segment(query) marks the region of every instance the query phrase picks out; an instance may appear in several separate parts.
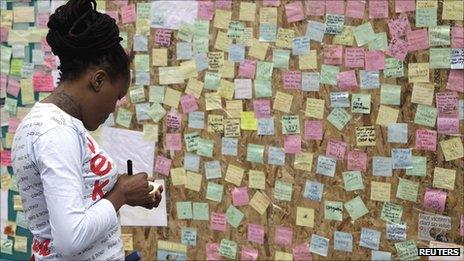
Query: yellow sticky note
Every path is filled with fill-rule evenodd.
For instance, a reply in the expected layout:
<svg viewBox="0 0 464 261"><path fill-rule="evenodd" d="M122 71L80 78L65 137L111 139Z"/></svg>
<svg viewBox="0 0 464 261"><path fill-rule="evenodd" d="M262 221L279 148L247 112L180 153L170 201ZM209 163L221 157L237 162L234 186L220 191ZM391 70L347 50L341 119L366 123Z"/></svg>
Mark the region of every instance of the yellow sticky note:
<svg viewBox="0 0 464 261"><path fill-rule="evenodd" d="M220 80L220 85L217 92L222 97L228 100L231 100L233 99L234 91L235 91L235 87L234 83L223 79ZM230 101L226 101L228 102Z"/></svg>
<svg viewBox="0 0 464 261"><path fill-rule="evenodd" d="M356 145L359 146L375 146L376 144L376 136L375 127L373 126L363 126L361 127L356 127Z"/></svg>
<svg viewBox="0 0 464 261"><path fill-rule="evenodd" d="M12 147L12 145L14 137L14 133L7 132L5 138L5 143L4 148L7 149L11 149Z"/></svg>
<svg viewBox="0 0 464 261"><path fill-rule="evenodd" d="M243 101L241 100L233 100L229 101L226 101L226 109L227 117L230 118L241 118L242 113L243 109Z"/></svg>
<svg viewBox="0 0 464 261"><path fill-rule="evenodd" d="M260 22L261 24L265 23L272 24L277 24L277 16L278 16L277 12L277 8L273 7L264 7L260 8Z"/></svg>
<svg viewBox="0 0 464 261"><path fill-rule="evenodd" d="M32 107L18 107L17 110L17 115L16 117L21 120L24 119L25 116L30 112L31 108ZM21 84L22 86L22 83Z"/></svg>
<svg viewBox="0 0 464 261"><path fill-rule="evenodd" d="M392 123L396 123L397 122L397 118L399 113L399 109L392 108L387 106L381 105L378 112L377 121L376 119L376 124L386 127L390 124Z"/></svg>
<svg viewBox="0 0 464 261"><path fill-rule="evenodd" d="M333 39L332 43L335 44L350 46L354 45L353 44L354 38L353 30L353 26L344 26L344 27L341 33L334 36Z"/></svg>
<svg viewBox="0 0 464 261"><path fill-rule="evenodd" d="M185 79L184 75L184 71L178 66L174 66L170 67L160 67L158 68L159 76L159 84L163 85L172 84L177 84L184 83L184 79Z"/></svg>
<svg viewBox="0 0 464 261"><path fill-rule="evenodd" d="M293 31L295 30L289 29L279 28L278 30L276 44L277 47L286 48L291 49L295 32Z"/></svg>
<svg viewBox="0 0 464 261"><path fill-rule="evenodd" d="M205 96L206 109L207 111L212 110L219 110L223 109L222 105L221 96L216 92L212 92L210 93L206 93Z"/></svg>
<svg viewBox="0 0 464 261"><path fill-rule="evenodd" d="M166 250L176 252L187 253L187 245L186 245L179 243L162 240L158 240L158 249Z"/></svg>
<svg viewBox="0 0 464 261"><path fill-rule="evenodd" d="M240 137L241 133L240 132L240 119L227 119L225 120L224 121L224 137Z"/></svg>
<svg viewBox="0 0 464 261"><path fill-rule="evenodd" d="M143 124L143 139L149 141L153 141L158 142L159 129L157 124Z"/></svg>
<svg viewBox="0 0 464 261"><path fill-rule="evenodd" d="M295 170L296 169L302 170L310 172L312 170L313 154L314 153L304 152L295 155L294 166Z"/></svg>
<svg viewBox="0 0 464 261"><path fill-rule="evenodd" d="M187 171L187 175L185 187L187 189L195 191L200 192L201 188L202 179L202 175L193 172Z"/></svg>
<svg viewBox="0 0 464 261"><path fill-rule="evenodd" d="M460 137L456 137L446 140L440 141L440 145L442 149L446 161L449 161L457 159L464 157L464 150L462 141Z"/></svg>
<svg viewBox="0 0 464 261"><path fill-rule="evenodd" d="M297 207L296 220L296 224L297 226L314 227L314 209L310 208L301 207Z"/></svg>
<svg viewBox="0 0 464 261"><path fill-rule="evenodd" d="M197 72L195 60L191 60L183 62L182 62L180 66L180 69L183 75L184 79L192 78L196 78L198 76L198 72Z"/></svg>
<svg viewBox="0 0 464 261"><path fill-rule="evenodd" d="M311 49L310 54L304 55L300 55L299 58L299 69L302 70L313 69L317 69L317 52L316 50L312 50Z"/></svg>
<svg viewBox="0 0 464 261"><path fill-rule="evenodd" d="M209 70L218 70L223 66L224 62L224 52L208 52L208 64Z"/></svg>
<svg viewBox="0 0 464 261"><path fill-rule="evenodd" d="M32 79L21 79L20 82L21 96L21 100L23 105L30 105L35 103L35 99L33 90Z"/></svg>
<svg viewBox="0 0 464 261"><path fill-rule="evenodd" d="M240 9L239 20L244 21L253 21L255 20L256 8L256 3L246 2L241 2L240 5Z"/></svg>
<svg viewBox="0 0 464 261"><path fill-rule="evenodd" d="M2 10L0 13L0 26L3 27L11 28L13 20L13 11L11 10L6 10L2 9Z"/></svg>
<svg viewBox="0 0 464 261"><path fill-rule="evenodd" d="M248 175L249 179L248 183L248 187L251 188L264 190L265 188L265 179L266 179L265 175L263 171L253 170L249 170L249 174Z"/></svg>
<svg viewBox="0 0 464 261"><path fill-rule="evenodd" d="M190 78L188 81L186 89L185 88L185 93L191 94L197 99L199 99L201 95L203 89L204 83L194 78Z"/></svg>
<svg viewBox="0 0 464 261"><path fill-rule="evenodd" d="M2 192L3 190L7 190L9 189L9 185L11 181L11 175L7 173L0 175L1 181L0 185L1 187Z"/></svg>
<svg viewBox="0 0 464 261"><path fill-rule="evenodd" d="M456 171L457 170L452 169L448 169L437 167L435 167L434 172L433 183L433 187L445 189L450 190L454 190Z"/></svg>
<svg viewBox="0 0 464 261"><path fill-rule="evenodd" d="M121 234L121 238L123 242L124 250L125 251L133 251L133 235L131 234Z"/></svg>
<svg viewBox="0 0 464 261"><path fill-rule="evenodd" d="M252 57L256 58L260 60L265 60L267 52L269 45L269 43L265 42L261 42L258 40L253 38L252 43L252 45L248 53L249 56Z"/></svg>
<svg viewBox="0 0 464 261"><path fill-rule="evenodd" d="M411 103L415 103L427 105L432 105L434 94L434 85L429 83L414 83L413 88L411 99Z"/></svg>
<svg viewBox="0 0 464 261"><path fill-rule="evenodd" d="M25 253L27 253L27 248L28 238L24 236L20 236L16 235L14 238L14 251Z"/></svg>
<svg viewBox="0 0 464 261"><path fill-rule="evenodd" d="M171 169L170 174L171 174L172 184L175 186L185 185L186 183L187 176L184 168L180 167L179 168L175 168Z"/></svg>
<svg viewBox="0 0 464 261"><path fill-rule="evenodd" d="M305 115L308 117L311 117L319 119L323 119L324 117L324 109L325 101L322 99L307 98L306 105Z"/></svg>
<svg viewBox="0 0 464 261"><path fill-rule="evenodd" d="M152 49L152 65L155 66L167 66L167 60L168 52L167 48L156 48Z"/></svg>
<svg viewBox="0 0 464 261"><path fill-rule="evenodd" d="M408 80L410 83L421 82L429 82L429 63L409 63L408 66Z"/></svg>
<svg viewBox="0 0 464 261"><path fill-rule="evenodd" d="M179 103L180 99L182 93L181 92L171 88L166 88L166 90L164 98L163 103L174 108L177 108Z"/></svg>
<svg viewBox="0 0 464 261"><path fill-rule="evenodd" d="M444 0L443 2L443 6L442 19L445 20L458 20L462 21L463 20L464 6L464 1L456 0Z"/></svg>
<svg viewBox="0 0 464 261"><path fill-rule="evenodd" d="M228 29L229 23L231 19L232 13L231 11L219 9L216 9L215 14L214 22L213 23L214 27L222 29Z"/></svg>
<svg viewBox="0 0 464 261"><path fill-rule="evenodd" d="M279 251L275 251L275 256L274 260L288 261L292 261L293 259L293 254L285 252Z"/></svg>
<svg viewBox="0 0 464 261"><path fill-rule="evenodd" d="M438 7L437 0L417 0L416 3L416 9L427 8L436 8Z"/></svg>
<svg viewBox="0 0 464 261"><path fill-rule="evenodd" d="M35 17L34 6L18 6L13 8L13 19L14 23L31 23L35 22Z"/></svg>
<svg viewBox="0 0 464 261"><path fill-rule="evenodd" d="M274 100L273 109L276 110L281 111L287 113L289 113L291 108L293 97L293 95L278 91L277 92Z"/></svg>
<svg viewBox="0 0 464 261"><path fill-rule="evenodd" d="M208 122L207 131L213 133L223 133L224 120L224 116L223 115L219 115L209 114L208 117Z"/></svg>
<svg viewBox="0 0 464 261"><path fill-rule="evenodd" d="M218 31L214 47L215 49L227 52L229 51L229 47L232 42L232 39L228 38L226 33L222 31Z"/></svg>
<svg viewBox="0 0 464 261"><path fill-rule="evenodd" d="M240 186L243 178L244 172L245 171L244 169L229 163L225 177L225 180L237 186Z"/></svg>
<svg viewBox="0 0 464 261"><path fill-rule="evenodd" d="M389 183L380 182L372 181L371 184L371 200L377 201L388 202L390 201L391 188L391 184Z"/></svg>
<svg viewBox="0 0 464 261"><path fill-rule="evenodd" d="M257 130L257 120L253 111L243 111L241 114L241 129L246 130Z"/></svg>
<svg viewBox="0 0 464 261"><path fill-rule="evenodd" d="M236 77L235 76L235 63L231 61L227 60L225 60L222 67L218 70L218 73L221 78L228 78L228 79Z"/></svg>
<svg viewBox="0 0 464 261"><path fill-rule="evenodd" d="M14 211L23 211L23 207L22 202L20 195L13 195L13 207Z"/></svg>
<svg viewBox="0 0 464 261"><path fill-rule="evenodd" d="M270 199L264 193L260 191L257 191L254 195L250 201L250 206L254 208L256 211L262 215L263 215L270 203Z"/></svg>

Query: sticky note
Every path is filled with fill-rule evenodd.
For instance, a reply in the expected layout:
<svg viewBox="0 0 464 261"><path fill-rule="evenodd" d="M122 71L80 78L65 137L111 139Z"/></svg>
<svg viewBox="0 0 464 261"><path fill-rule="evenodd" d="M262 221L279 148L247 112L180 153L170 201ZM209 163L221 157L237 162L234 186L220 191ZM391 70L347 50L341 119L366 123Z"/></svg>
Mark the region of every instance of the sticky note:
<svg viewBox="0 0 464 261"><path fill-rule="evenodd" d="M456 170L437 167L435 167L433 175L433 187L445 189L450 190L454 190L456 171Z"/></svg>
<svg viewBox="0 0 464 261"><path fill-rule="evenodd" d="M325 201L324 204L324 219L331 220L342 221L343 219L343 202L333 201Z"/></svg>
<svg viewBox="0 0 464 261"><path fill-rule="evenodd" d="M419 183L405 179L399 178L399 182L398 184L396 197L402 199L414 202L416 202L417 198L417 195L419 187Z"/></svg>
<svg viewBox="0 0 464 261"><path fill-rule="evenodd" d="M449 161L457 159L464 157L464 150L462 141L459 137L455 137L450 139L440 141L440 145L444 155L446 161Z"/></svg>
<svg viewBox="0 0 464 261"><path fill-rule="evenodd" d="M263 192L257 191L254 195L250 201L250 206L254 208L260 215L263 215L270 203L270 200Z"/></svg>
<svg viewBox="0 0 464 261"><path fill-rule="evenodd" d="M347 202L345 202L344 206L350 215L352 220L354 221L359 218L363 216L369 212L369 211L363 202L360 196L358 196Z"/></svg>
<svg viewBox="0 0 464 261"><path fill-rule="evenodd" d="M314 209L310 208L301 207L297 207L296 218L296 225L299 226L314 227Z"/></svg>
<svg viewBox="0 0 464 261"><path fill-rule="evenodd" d="M334 250L349 252L352 252L352 243L353 237L351 233L348 233L339 231L335 231L334 234Z"/></svg>
<svg viewBox="0 0 464 261"><path fill-rule="evenodd" d="M389 183L379 182L373 181L371 183L371 192L370 199L376 201L390 202L390 198L391 184Z"/></svg>
<svg viewBox="0 0 464 261"><path fill-rule="evenodd" d="M264 239L265 231L264 226L250 223L248 226L247 237L248 241L257 243L262 244L264 243Z"/></svg>
<svg viewBox="0 0 464 261"><path fill-rule="evenodd" d="M403 206L394 203L388 202L384 202L381 213L381 219L388 222L396 223L400 223L401 221L402 214L403 210Z"/></svg>
<svg viewBox="0 0 464 261"><path fill-rule="evenodd" d="M359 245L363 247L369 248L375 250L379 250L381 232L380 232L376 230L366 228L362 228L361 232L360 241Z"/></svg>
<svg viewBox="0 0 464 261"><path fill-rule="evenodd" d="M309 251L325 257L327 256L329 245L329 239L318 235L316 234L312 234L310 242Z"/></svg>

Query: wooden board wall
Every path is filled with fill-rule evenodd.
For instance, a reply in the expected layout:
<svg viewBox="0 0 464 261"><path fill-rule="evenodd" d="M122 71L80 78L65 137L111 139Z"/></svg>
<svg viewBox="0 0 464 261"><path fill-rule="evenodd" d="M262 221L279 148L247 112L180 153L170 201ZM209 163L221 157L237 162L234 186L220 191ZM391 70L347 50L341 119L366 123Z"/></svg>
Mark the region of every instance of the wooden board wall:
<svg viewBox="0 0 464 261"><path fill-rule="evenodd" d="M412 84L408 83L407 74L408 62L429 62L429 54L427 50L414 52L408 55L404 65L406 77L385 79L381 76L380 82L401 85L401 106L391 106L401 109L397 122L408 123L409 138L407 144L391 144L387 142L387 129L375 124L380 103L380 89L353 91L357 93L368 93L372 94L371 114L352 114L353 118L341 132L325 120L323 142L302 140L302 150L315 153L312 173L293 169L294 155L286 154L286 165L282 167L250 163L246 159L246 143L252 143L272 146L283 147L280 120L282 113L274 110L276 136L258 136L255 132L243 131L239 141L238 157L222 156L220 152L221 136L202 130L201 137L214 140L214 159L220 159L223 177L229 164L234 164L246 169L263 170L266 174L266 193L273 202L264 215L260 215L250 206L238 207L246 215L237 229L229 225L226 233L209 230L210 221L177 220L175 201L209 202L210 211L225 213L231 202L230 190L235 186L222 180L217 181L225 187L222 203L218 203L205 199L207 179L203 179L201 192L190 191L183 188L172 186L169 178L165 179L168 198L168 221L170 225L166 228L144 227L123 227L123 233L134 233L134 248L142 251L145 260L153 260L156 256L157 239L181 242L181 227L193 227L197 229L197 247L188 246L188 258L192 260L205 260L205 244L212 242L218 243L224 238L237 241L239 258L241 246L248 246L259 250L259 259L273 259L276 250L292 253L291 247L275 246L274 241L274 228L279 225L293 228L293 245L309 242L311 234L315 233L330 239L328 259L370 260L371 250L359 246L361 228L371 228L382 232L380 250L392 252L392 256L397 256L393 241L387 241L385 234L385 222L380 219L380 213L383 203L370 200L370 181L388 182L392 184L391 201L403 206L404 210L402 219L407 225L407 240L417 240L418 214L431 211L423 210L422 203L425 188L432 187L433 171L435 166L457 170L455 191L449 191L446 210L442 215L451 216L453 228L448 241L463 245L463 239L459 234L459 217L463 212L464 186L462 169L464 165L462 159L446 162L439 145L436 153L413 149L413 155L427 156L427 177L408 176L405 178L421 183L416 203L395 198L398 177L405 177L405 171L395 170L392 177L373 177L371 156L390 156L390 148L415 148L415 130L424 127L413 124L417 104L411 104ZM369 157L367 171L363 173L365 189L361 191L345 192L341 173L346 170L346 160L338 161L335 178L315 174L317 155L324 155L328 137L344 141L350 144L348 150L357 149L367 152ZM324 184L323 200L348 201L359 194L369 209L368 214L352 223L346 210L342 222L323 220L323 202L311 201L303 197L304 186L307 179L318 181ZM293 101L289 115L300 115L300 127L306 118L304 114L306 97L325 99L325 118L330 112L330 92L338 91L337 86L321 85L320 92L304 92L297 90L283 90L281 69L273 69L273 95L278 90L293 95ZM285 17L284 4L292 1L283 0L278 10L278 27L295 29L295 36L302 36L306 33L307 20L325 21L323 16L306 18L304 21L288 24ZM375 125L378 144L374 147L355 147L355 127ZM273 189L275 181L281 179L293 182L292 202L276 202L273 198ZM353 253L333 251L333 235L335 230L353 233ZM296 206L313 208L316 212L314 228L295 226ZM247 242L247 223L261 224L266 228L265 245ZM430 79L435 85L435 92L445 91L449 70L438 70L430 69ZM164 149L166 125L163 120L160 126L160 133L157 153L170 158L169 152ZM176 31L174 31L169 53L168 66L181 64L175 58ZM371 20L375 32L388 32L387 19ZM210 114L226 115L224 111L206 111L204 97L199 100L199 110L205 111L205 119ZM318 43L311 41L311 50L318 50L318 69L323 62L322 46ZM173 168L183 166L183 152L176 152L173 156ZM214 45L218 29L213 27L211 21L210 30L210 50L214 51ZM121 25L121 30L128 32L131 47L135 24ZM238 20L240 1L233 0L232 20ZM254 38L258 37L259 12L254 23L246 22L247 27L253 27ZM356 26L370 20L346 18L345 24ZM157 67L151 66L151 84L158 84ZM289 70L299 70L297 56L291 56ZM463 24L441 20L442 4L439 0L438 19L440 24ZM397 17L393 0L389 0L389 18ZM154 45L154 37L155 29L151 29L149 41L149 55ZM252 100L244 100L244 111L253 110ZM193 132L187 126L187 118L184 114L182 133ZM272 61L271 49L276 47L272 42L266 56L266 61ZM180 91L184 91L186 84L169 86ZM414 30L414 12L409 12L409 19ZM246 172L241 186L248 185L248 172ZM107 6L109 10L115 10L116 6L108 0ZM132 129L141 130L141 125L137 125L134 120ZM429 242L417 241L417 246L426 246ZM325 35L324 42L331 43L331 36ZM439 135L439 141L450 137L446 135ZM201 175L205 158L201 157ZM203 81L204 72L198 75L198 79ZM313 259L322 259L321 255L313 255ZM257 10L263 4L257 0ZM250 198L256 190L250 188ZM267 148L263 160L267 162ZM236 63L236 76L238 72L238 63ZM342 66L339 71L348 70ZM159 179L165 176L155 174ZM364 17L368 17L366 3L366 13ZM460 93L460 100L464 96Z"/></svg>

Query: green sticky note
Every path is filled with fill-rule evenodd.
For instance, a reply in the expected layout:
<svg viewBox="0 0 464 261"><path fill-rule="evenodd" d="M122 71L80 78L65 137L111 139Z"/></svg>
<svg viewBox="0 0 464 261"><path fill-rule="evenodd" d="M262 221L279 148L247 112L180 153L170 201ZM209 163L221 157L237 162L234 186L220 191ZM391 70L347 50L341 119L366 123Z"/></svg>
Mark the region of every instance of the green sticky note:
<svg viewBox="0 0 464 261"><path fill-rule="evenodd" d="M192 49L194 53L207 53L209 50L209 39L208 37L198 36L194 36L193 41L193 45Z"/></svg>
<svg viewBox="0 0 464 261"><path fill-rule="evenodd" d="M241 211L232 205L230 205L226 212L227 220L227 222L235 228L237 228L240 224L241 220L243 219L244 215Z"/></svg>
<svg viewBox="0 0 464 261"><path fill-rule="evenodd" d="M265 148L264 146L256 144L248 144L247 149L247 161L248 161L256 163L263 163L264 150Z"/></svg>
<svg viewBox="0 0 464 261"><path fill-rule="evenodd" d="M360 196L357 196L357 197L345 203L344 206L350 215L352 220L354 221L359 218L368 213L369 211L363 202Z"/></svg>
<svg viewBox="0 0 464 261"><path fill-rule="evenodd" d="M358 46L362 46L368 43L375 38L376 35L375 35L374 31L370 22L367 22L363 24L355 27L353 31L354 36Z"/></svg>
<svg viewBox="0 0 464 261"><path fill-rule="evenodd" d="M403 206L394 203L388 202L384 202L381 213L381 219L387 222L395 223L397 224L401 223L401 219L403 210Z"/></svg>
<svg viewBox="0 0 464 261"><path fill-rule="evenodd" d="M193 219L196 220L209 220L209 207L208 203L198 202L194 202L193 205Z"/></svg>
<svg viewBox="0 0 464 261"><path fill-rule="evenodd" d="M281 120L282 128L282 134L300 134L300 125L299 116L293 115L283 115Z"/></svg>
<svg viewBox="0 0 464 261"><path fill-rule="evenodd" d="M1 248L1 253L8 254L8 255L12 255L13 253L13 247L14 241L11 239L6 239L2 238L1 241L0 250Z"/></svg>
<svg viewBox="0 0 464 261"><path fill-rule="evenodd" d="M414 120L414 123L417 124L434 128L435 126L437 114L437 110L435 107L421 104L420 103L417 107Z"/></svg>
<svg viewBox="0 0 464 261"><path fill-rule="evenodd" d="M128 45L128 36L127 32L121 31L120 31L119 35L122 39L120 43L123 48L126 49Z"/></svg>
<svg viewBox="0 0 464 261"><path fill-rule="evenodd" d="M190 133L186 133L184 136L184 140L186 145L186 149L189 153L190 152L197 150L198 146L198 140L200 137L200 133L198 132L194 132Z"/></svg>
<svg viewBox="0 0 464 261"><path fill-rule="evenodd" d="M380 33L376 33L372 40L368 42L368 47L370 51L375 50L387 51L388 47L388 43L387 36L386 32L382 32Z"/></svg>
<svg viewBox="0 0 464 261"><path fill-rule="evenodd" d="M290 50L274 49L272 59L274 69L275 68L279 68L288 69L289 62L290 56Z"/></svg>
<svg viewBox="0 0 464 261"><path fill-rule="evenodd" d="M154 102L150 107L150 111L149 109L148 115L152 118L154 122L158 122L159 121L165 116L166 112L166 111L161 104Z"/></svg>
<svg viewBox="0 0 464 261"><path fill-rule="evenodd" d="M195 228L186 227L182 227L181 230L181 242L182 244L196 246L196 240L197 232Z"/></svg>
<svg viewBox="0 0 464 261"><path fill-rule="evenodd" d="M417 198L417 195L419 187L419 183L405 179L399 178L399 182L397 188L397 192L396 197L402 199L414 202L416 202Z"/></svg>
<svg viewBox="0 0 464 261"><path fill-rule="evenodd" d="M206 195L206 199L212 200L217 202L221 202L222 201L223 189L223 185L211 182L208 182Z"/></svg>
<svg viewBox="0 0 464 261"><path fill-rule="evenodd" d="M16 76L20 77L21 75L21 71L23 64L24 59L11 59L10 70L10 75Z"/></svg>
<svg viewBox="0 0 464 261"><path fill-rule="evenodd" d="M183 22L180 27L177 35L178 39L187 42L191 42L192 40L194 29L194 25Z"/></svg>
<svg viewBox="0 0 464 261"><path fill-rule="evenodd" d="M328 121L333 125L340 131L344 128L344 127L350 120L352 116L343 109L341 108L334 108L327 118Z"/></svg>
<svg viewBox="0 0 464 261"><path fill-rule="evenodd" d="M361 93L354 93L352 94L351 107L351 112L354 113L370 114L371 104L371 94Z"/></svg>
<svg viewBox="0 0 464 261"><path fill-rule="evenodd" d="M229 240L225 239L222 239L220 244L219 251L219 252L221 256L235 260L237 251L237 243L234 241Z"/></svg>
<svg viewBox="0 0 464 261"><path fill-rule="evenodd" d="M118 110L117 114L116 123L126 128L130 128L130 126L132 118L132 112L129 110L128 110L121 107Z"/></svg>
<svg viewBox="0 0 464 261"><path fill-rule="evenodd" d="M397 251L398 258L401 260L419 260L419 257L417 253L418 252L417 247L414 241L410 240L411 241L407 241L395 243L395 247Z"/></svg>
<svg viewBox="0 0 464 261"><path fill-rule="evenodd" d="M243 35L245 29L245 25L244 22L240 21L230 21L229 24L227 34L228 38L233 39L240 39Z"/></svg>
<svg viewBox="0 0 464 261"><path fill-rule="evenodd" d="M385 61L385 68L383 71L384 77L389 78L396 78L403 77L404 75L404 73L403 62L395 58L386 58Z"/></svg>
<svg viewBox="0 0 464 261"><path fill-rule="evenodd" d="M201 156L210 157L212 157L213 153L214 144L212 140L205 139L201 138L198 138L197 150L197 154Z"/></svg>
<svg viewBox="0 0 464 261"><path fill-rule="evenodd" d="M194 36L207 37L209 37L209 32L210 22L206 20L196 20L194 23L193 28L194 26Z"/></svg>
<svg viewBox="0 0 464 261"><path fill-rule="evenodd" d="M320 83L324 84L333 85L337 85L337 77L340 69L338 66L322 64L321 66L320 79Z"/></svg>
<svg viewBox="0 0 464 261"><path fill-rule="evenodd" d="M258 98L268 97L272 97L272 87L271 80L261 79L256 79L254 82L255 97Z"/></svg>
<svg viewBox="0 0 464 261"><path fill-rule="evenodd" d="M134 59L134 63L135 71L149 72L150 70L150 66L149 59L150 59L148 54L136 54Z"/></svg>
<svg viewBox="0 0 464 261"><path fill-rule="evenodd" d="M164 102L163 101L165 94L166 87L164 86L160 86L154 85L156 86L150 86L149 89L149 102L153 103L155 102L160 104Z"/></svg>
<svg viewBox="0 0 464 261"><path fill-rule="evenodd" d="M192 219L192 202L190 201L178 201L180 202L176 202L176 206L177 214L178 219Z"/></svg>
<svg viewBox="0 0 464 261"><path fill-rule="evenodd" d="M429 63L429 68L431 69L435 68L440 69L447 69L451 68L451 49L449 48L430 48L429 51L430 62Z"/></svg>
<svg viewBox="0 0 464 261"><path fill-rule="evenodd" d="M270 62L260 61L257 62L256 71L256 79L264 79L268 80L272 79L273 70L274 64Z"/></svg>
<svg viewBox="0 0 464 261"><path fill-rule="evenodd" d="M410 169L406 169L406 175L415 176L419 176L423 177L426 176L427 168L427 157L419 156L412 156L412 168Z"/></svg>
<svg viewBox="0 0 464 261"><path fill-rule="evenodd" d="M277 180L275 183L274 193L274 197L276 200L287 201L291 201L292 198L293 186L291 183L280 180Z"/></svg>
<svg viewBox="0 0 464 261"><path fill-rule="evenodd" d="M17 112L17 110L18 100L14 98L8 97L6 97L5 100L5 109L10 115L11 116L15 116Z"/></svg>
<svg viewBox="0 0 464 261"><path fill-rule="evenodd" d="M400 105L401 97L401 87L400 85L382 84L381 88L381 92L380 96L381 104L390 105Z"/></svg>
<svg viewBox="0 0 464 261"><path fill-rule="evenodd" d="M344 185L345 191L364 190L364 186L361 172L359 171L347 171L342 173L344 182Z"/></svg>
<svg viewBox="0 0 464 261"><path fill-rule="evenodd" d="M416 9L416 17L415 26L418 27L432 27L437 26L437 8L420 8Z"/></svg>
<svg viewBox="0 0 464 261"><path fill-rule="evenodd" d="M218 73L212 72L206 72L205 74L204 83L204 87L205 89L214 90L218 90L220 83L221 78Z"/></svg>
<svg viewBox="0 0 464 261"><path fill-rule="evenodd" d="M450 26L448 25L439 25L441 26L430 27L429 30L429 46L449 46L450 44Z"/></svg>
<svg viewBox="0 0 464 261"><path fill-rule="evenodd" d="M325 201L324 204L324 219L331 220L342 221L343 219L343 202L333 201Z"/></svg>

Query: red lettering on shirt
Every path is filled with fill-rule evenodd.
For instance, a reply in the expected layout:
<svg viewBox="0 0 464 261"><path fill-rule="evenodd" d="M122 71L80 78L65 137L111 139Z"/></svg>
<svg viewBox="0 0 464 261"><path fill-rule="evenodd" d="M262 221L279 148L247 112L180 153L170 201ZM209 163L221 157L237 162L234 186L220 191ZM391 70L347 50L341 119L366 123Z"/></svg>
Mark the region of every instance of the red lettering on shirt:
<svg viewBox="0 0 464 261"><path fill-rule="evenodd" d="M92 158L90 162L90 166L91 170L95 175L99 176L103 176L107 174L111 171L112 167L112 165L105 156L104 156L100 154ZM98 160L98 164L97 162Z"/></svg>
<svg viewBox="0 0 464 261"><path fill-rule="evenodd" d="M100 184L99 180L96 180L94 184L94 188L92 192L92 199L94 202L97 198L97 194L101 199L104 195L103 189L109 182L109 180L106 180L104 181Z"/></svg>
<svg viewBox="0 0 464 261"><path fill-rule="evenodd" d="M50 242L50 239L47 239L40 243L37 239L34 239L32 248L34 252L38 253L38 254L43 256L47 256L50 254L50 250L48 246Z"/></svg>

